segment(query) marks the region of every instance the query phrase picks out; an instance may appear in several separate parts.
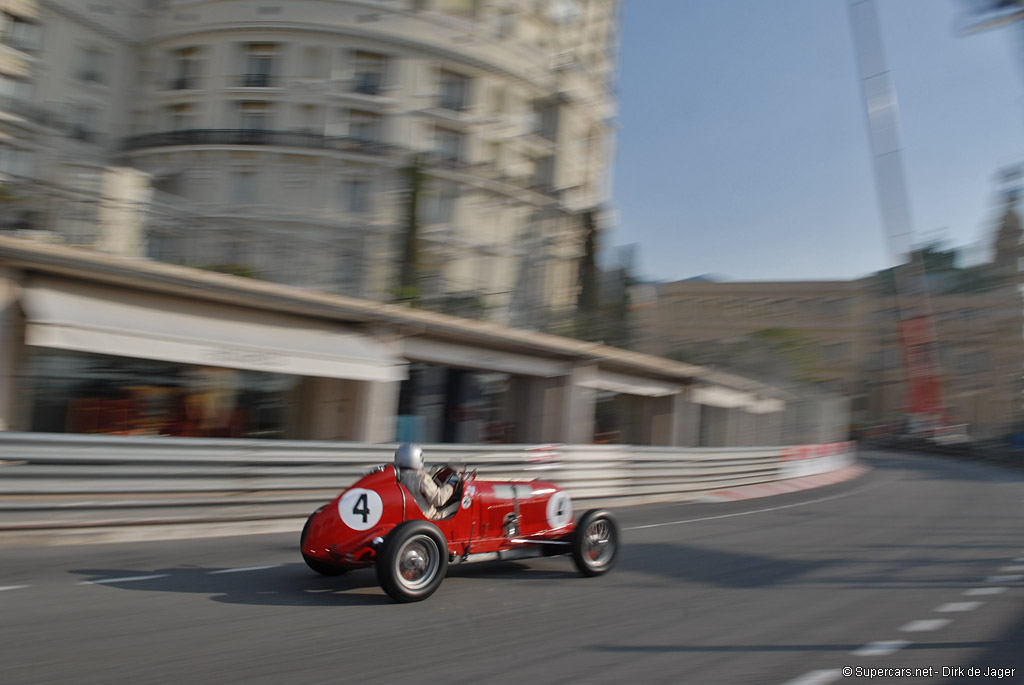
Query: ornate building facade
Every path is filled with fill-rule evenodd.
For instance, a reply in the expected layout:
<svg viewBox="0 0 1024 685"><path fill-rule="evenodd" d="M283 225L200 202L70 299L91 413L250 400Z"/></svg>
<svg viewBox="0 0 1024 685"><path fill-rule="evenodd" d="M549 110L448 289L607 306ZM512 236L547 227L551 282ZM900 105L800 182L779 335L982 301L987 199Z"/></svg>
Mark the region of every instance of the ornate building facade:
<svg viewBox="0 0 1024 685"><path fill-rule="evenodd" d="M183 264L229 270L277 282L376 299L393 299L411 204L416 206L417 269L424 298L472 301L491 318L531 326L538 310L571 304L580 250L579 215L607 202L611 152L617 3L610 0L489 1L475 0L296 0L269 2L226 0L4 0L17 10L33 43L18 77L0 107L0 121L21 115L32 132L16 136L20 147L5 145L0 170L24 198L19 226L50 239Z"/></svg>

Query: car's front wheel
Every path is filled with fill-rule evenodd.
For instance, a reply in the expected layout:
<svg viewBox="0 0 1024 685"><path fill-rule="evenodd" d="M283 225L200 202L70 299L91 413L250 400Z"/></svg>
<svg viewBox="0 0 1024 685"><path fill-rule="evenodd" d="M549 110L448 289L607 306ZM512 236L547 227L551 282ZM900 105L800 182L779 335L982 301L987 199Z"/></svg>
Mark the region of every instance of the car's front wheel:
<svg viewBox="0 0 1024 685"><path fill-rule="evenodd" d="M425 599L434 593L440 585L447 571L448 561L448 549L444 537L435 525L423 519L403 522L387 536L376 558L376 570L379 583L386 593L398 602L413 602Z"/></svg>
<svg viewBox="0 0 1024 685"><path fill-rule="evenodd" d="M604 510L594 509L586 512L580 517L571 540L572 555L578 571L585 576L597 576L605 573L613 567L617 558L619 542L619 526L610 513Z"/></svg>

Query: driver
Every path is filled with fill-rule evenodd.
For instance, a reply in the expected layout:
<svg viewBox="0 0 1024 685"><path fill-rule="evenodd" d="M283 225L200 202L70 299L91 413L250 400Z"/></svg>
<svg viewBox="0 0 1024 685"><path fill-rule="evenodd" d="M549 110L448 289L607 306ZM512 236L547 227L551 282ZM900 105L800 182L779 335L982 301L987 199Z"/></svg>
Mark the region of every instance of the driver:
<svg viewBox="0 0 1024 685"><path fill-rule="evenodd" d="M394 456L394 463L399 472L399 480L413 495L421 509L428 518L434 521L441 516L438 508L451 498L454 493L454 484L450 481L443 485L438 485L431 476L423 471L423 451L421 447L415 444L405 443L398 447Z"/></svg>

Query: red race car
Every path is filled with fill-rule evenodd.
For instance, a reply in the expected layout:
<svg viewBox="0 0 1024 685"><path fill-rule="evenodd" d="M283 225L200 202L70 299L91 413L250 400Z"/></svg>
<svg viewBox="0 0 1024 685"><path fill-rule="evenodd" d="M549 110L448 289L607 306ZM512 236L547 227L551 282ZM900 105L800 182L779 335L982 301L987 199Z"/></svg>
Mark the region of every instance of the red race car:
<svg viewBox="0 0 1024 685"><path fill-rule="evenodd" d="M400 469L390 464L376 467L330 503L317 509L308 519L301 534L300 549L307 566L323 575L339 575L351 569L375 566L380 587L398 603L424 600L436 591L444 578L449 564L571 554L580 574L593 577L611 570L618 552L619 526L607 510L591 509L574 522L570 495L552 483L539 480L487 480L477 478L475 472L458 471L450 466L440 467L432 476L435 483L452 485L452 495L436 509L438 518L430 521L412 493L400 480Z"/></svg>

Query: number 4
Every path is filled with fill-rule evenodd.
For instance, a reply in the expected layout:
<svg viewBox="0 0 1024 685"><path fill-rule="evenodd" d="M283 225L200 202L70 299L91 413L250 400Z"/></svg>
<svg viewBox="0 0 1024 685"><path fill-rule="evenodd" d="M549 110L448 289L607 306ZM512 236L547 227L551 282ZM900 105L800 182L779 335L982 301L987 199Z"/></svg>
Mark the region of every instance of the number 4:
<svg viewBox="0 0 1024 685"><path fill-rule="evenodd" d="M368 499L366 493L362 493L356 501L352 510L353 514L362 516L362 521L364 524L367 522L370 511L368 505Z"/></svg>

